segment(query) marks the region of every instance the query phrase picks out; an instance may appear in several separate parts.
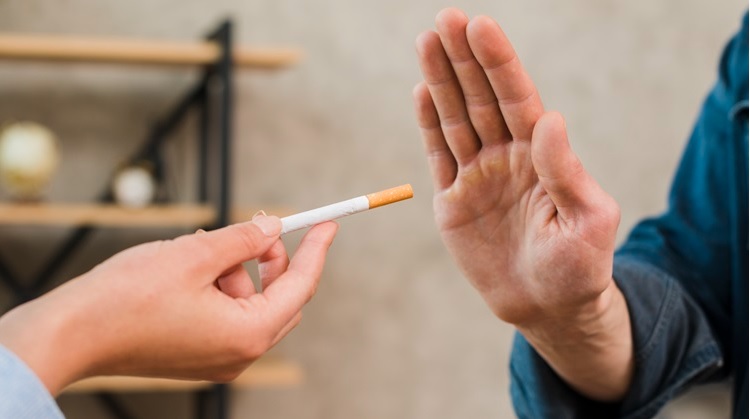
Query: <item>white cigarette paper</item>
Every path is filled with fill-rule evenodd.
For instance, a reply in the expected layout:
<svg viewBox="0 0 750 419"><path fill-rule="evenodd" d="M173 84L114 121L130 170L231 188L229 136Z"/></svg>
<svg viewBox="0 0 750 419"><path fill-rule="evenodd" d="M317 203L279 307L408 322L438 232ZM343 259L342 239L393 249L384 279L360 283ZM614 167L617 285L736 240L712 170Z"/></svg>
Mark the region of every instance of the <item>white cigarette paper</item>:
<svg viewBox="0 0 750 419"><path fill-rule="evenodd" d="M401 186L347 200L282 218L281 217L282 227L281 235L306 228L311 226L375 208L392 203L411 198L413 197L413 191L410 184L406 184Z"/></svg>

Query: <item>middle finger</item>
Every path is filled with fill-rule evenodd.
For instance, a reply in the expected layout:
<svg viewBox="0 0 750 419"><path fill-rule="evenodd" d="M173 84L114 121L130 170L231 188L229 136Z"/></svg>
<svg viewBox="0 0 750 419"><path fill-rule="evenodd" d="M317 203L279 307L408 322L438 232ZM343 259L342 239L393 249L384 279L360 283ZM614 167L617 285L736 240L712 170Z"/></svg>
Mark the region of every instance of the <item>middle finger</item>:
<svg viewBox="0 0 750 419"><path fill-rule="evenodd" d="M475 57L470 47L466 34L466 29L469 22L468 18L460 9L449 8L441 11L436 18L436 27L446 53L454 70L463 92L469 117L476 132L484 145L492 145L513 139L504 121L497 98L482 67Z"/></svg>
<svg viewBox="0 0 750 419"><path fill-rule="evenodd" d="M433 31L428 31L421 34L417 40L417 49L421 69L439 116L443 133L447 143L459 166L465 166L474 159L481 147L479 140L468 116L463 93L452 67L437 33Z"/></svg>

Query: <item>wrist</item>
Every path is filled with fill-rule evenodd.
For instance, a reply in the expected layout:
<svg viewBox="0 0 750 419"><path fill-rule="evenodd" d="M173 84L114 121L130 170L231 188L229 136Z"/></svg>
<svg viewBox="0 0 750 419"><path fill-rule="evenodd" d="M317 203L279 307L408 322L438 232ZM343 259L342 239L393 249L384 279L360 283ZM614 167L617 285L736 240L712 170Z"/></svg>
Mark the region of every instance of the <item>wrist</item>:
<svg viewBox="0 0 750 419"><path fill-rule="evenodd" d="M594 300L542 322L526 327L518 327L519 331L558 375L579 392L592 399L609 402L622 399L630 386L634 365L631 325L626 300L613 280L610 285Z"/></svg>
<svg viewBox="0 0 750 419"><path fill-rule="evenodd" d="M616 318L613 314L619 311L618 290L615 283L612 282L599 294L592 299L567 307L550 310L542 316L537 317L534 321L515 325L518 330L531 342L547 344L563 345L567 343L579 344L596 336L601 332L606 330Z"/></svg>
<svg viewBox="0 0 750 419"><path fill-rule="evenodd" d="M79 310L78 302L67 296L63 286L52 292L15 308L0 318L0 344L15 353L37 376L54 398L69 384L89 375L93 356L91 343L80 340L85 334L81 327L83 310Z"/></svg>

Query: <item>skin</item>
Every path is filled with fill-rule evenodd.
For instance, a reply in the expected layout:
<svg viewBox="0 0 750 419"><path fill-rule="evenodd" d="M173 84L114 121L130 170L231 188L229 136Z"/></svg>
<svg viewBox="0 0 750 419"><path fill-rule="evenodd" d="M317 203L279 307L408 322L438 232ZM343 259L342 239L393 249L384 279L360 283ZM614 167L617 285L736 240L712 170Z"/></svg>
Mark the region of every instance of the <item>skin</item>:
<svg viewBox="0 0 750 419"><path fill-rule="evenodd" d="M539 353L566 382L585 396L602 401L616 401L623 397L632 378L633 357L630 321L625 300L612 278L613 254L620 207L584 169L569 144L562 115L545 111L540 96L500 26L486 15L469 19L460 9L442 9L436 19L436 30L420 34L415 44L424 80L413 89L417 117L434 184L434 213L443 241L469 281L476 288L497 317L516 326Z"/></svg>
<svg viewBox="0 0 750 419"><path fill-rule="evenodd" d="M338 228L335 223L324 223L313 228L304 236L291 262L279 237L281 223L277 217L256 216L253 221L166 241L148 243L128 249L105 261L90 271L37 299L16 308L0 318L0 343L20 357L38 376L54 397L71 382L97 375L133 375L221 381L231 381L293 329L301 321L301 309L314 295L323 267L326 254ZM242 263L257 258L263 292L257 291Z"/></svg>

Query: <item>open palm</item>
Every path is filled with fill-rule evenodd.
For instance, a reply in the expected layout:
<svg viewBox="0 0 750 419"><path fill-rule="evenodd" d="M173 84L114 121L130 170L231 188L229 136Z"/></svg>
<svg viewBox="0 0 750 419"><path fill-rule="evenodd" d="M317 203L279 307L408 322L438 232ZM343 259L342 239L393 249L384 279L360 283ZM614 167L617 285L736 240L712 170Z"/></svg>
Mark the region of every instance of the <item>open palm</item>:
<svg viewBox="0 0 750 419"><path fill-rule="evenodd" d="M613 249L619 214L618 206L585 171L568 144L564 121L558 113L545 113L537 91L500 27L491 18L480 16L470 21L459 9L445 9L436 19L437 31L424 32L417 40L417 51L425 81L416 86L414 93L417 114L435 187L434 207L436 220L444 242L465 274L500 318L515 324L534 322L541 316L558 315L596 297L611 283Z"/></svg>

